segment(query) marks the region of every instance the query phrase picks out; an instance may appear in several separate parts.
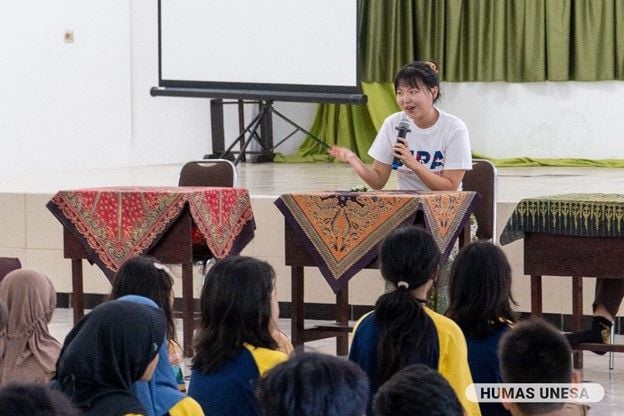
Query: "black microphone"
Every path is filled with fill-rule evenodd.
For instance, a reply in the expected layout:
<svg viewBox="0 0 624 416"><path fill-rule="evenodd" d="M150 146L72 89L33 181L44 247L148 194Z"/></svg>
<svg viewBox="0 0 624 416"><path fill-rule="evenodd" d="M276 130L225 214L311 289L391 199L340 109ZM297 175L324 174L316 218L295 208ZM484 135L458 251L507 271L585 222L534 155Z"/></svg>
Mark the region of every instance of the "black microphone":
<svg viewBox="0 0 624 416"><path fill-rule="evenodd" d="M410 127L410 123L408 119L404 118L400 120L399 125L395 129L398 131L397 140L405 139L407 132L411 131ZM404 165L402 161L395 157L393 161L391 166L393 170L397 170L400 166Z"/></svg>

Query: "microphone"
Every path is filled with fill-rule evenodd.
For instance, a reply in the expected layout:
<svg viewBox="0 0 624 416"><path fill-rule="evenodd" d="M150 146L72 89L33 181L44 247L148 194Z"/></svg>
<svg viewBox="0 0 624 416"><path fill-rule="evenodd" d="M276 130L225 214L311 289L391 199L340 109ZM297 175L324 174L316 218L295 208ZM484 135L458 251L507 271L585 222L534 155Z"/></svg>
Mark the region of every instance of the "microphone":
<svg viewBox="0 0 624 416"><path fill-rule="evenodd" d="M400 120L399 125L395 128L398 132L397 137L397 141L402 140L400 139L405 139L407 132L411 131L410 127L410 123L408 119L404 118ZM404 165L402 161L395 157L393 161L391 166L393 170L397 170L400 166Z"/></svg>

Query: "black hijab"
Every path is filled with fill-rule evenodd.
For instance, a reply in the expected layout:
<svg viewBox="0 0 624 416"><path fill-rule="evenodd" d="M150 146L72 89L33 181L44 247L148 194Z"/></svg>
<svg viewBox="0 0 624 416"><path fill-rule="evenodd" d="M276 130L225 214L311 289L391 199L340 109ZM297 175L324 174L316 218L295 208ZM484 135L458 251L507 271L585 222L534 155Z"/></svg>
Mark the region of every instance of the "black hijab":
<svg viewBox="0 0 624 416"><path fill-rule="evenodd" d="M57 363L55 383L65 393L89 416L101 415L116 416L131 413L145 414L145 410L132 392L132 383L140 379L149 364L157 354L161 343L165 340L166 320L162 310L141 304L122 301L110 301L97 306L72 329L66 338Z"/></svg>

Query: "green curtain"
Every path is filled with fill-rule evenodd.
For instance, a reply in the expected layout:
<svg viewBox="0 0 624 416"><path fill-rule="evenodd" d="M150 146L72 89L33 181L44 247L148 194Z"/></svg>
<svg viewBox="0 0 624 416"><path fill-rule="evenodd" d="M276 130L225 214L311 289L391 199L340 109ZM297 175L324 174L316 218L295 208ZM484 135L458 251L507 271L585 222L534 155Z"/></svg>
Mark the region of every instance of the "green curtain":
<svg viewBox="0 0 624 416"><path fill-rule="evenodd" d="M395 101L392 81L395 73L402 65L415 59L431 59L439 63L441 79L448 82L480 82L591 81L624 79L624 0L360 0L360 17L359 30L362 65L362 90L369 98L366 105L319 105L310 131L329 145L338 145L351 148L366 161L370 160L367 151L385 117L399 109ZM326 149L307 137L296 154L276 160L295 161L331 160L326 156ZM545 160L517 158L514 165L542 163L552 166L560 159ZM567 166L577 159L565 159L561 164ZM615 163L624 166L622 161L607 161L606 165L611 166ZM578 165L585 165L580 159Z"/></svg>

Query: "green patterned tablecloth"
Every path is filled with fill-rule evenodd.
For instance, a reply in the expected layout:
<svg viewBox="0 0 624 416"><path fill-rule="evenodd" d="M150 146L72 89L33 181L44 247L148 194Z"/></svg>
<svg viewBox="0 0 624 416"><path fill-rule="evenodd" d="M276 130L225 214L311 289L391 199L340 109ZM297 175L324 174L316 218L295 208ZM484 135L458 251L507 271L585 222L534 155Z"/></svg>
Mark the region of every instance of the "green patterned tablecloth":
<svg viewBox="0 0 624 416"><path fill-rule="evenodd" d="M504 245L524 237L525 232L540 232L554 234L593 237L624 237L624 194L609 194L592 193L588 194L566 194L524 199L519 202L506 225L500 237L500 242Z"/></svg>

